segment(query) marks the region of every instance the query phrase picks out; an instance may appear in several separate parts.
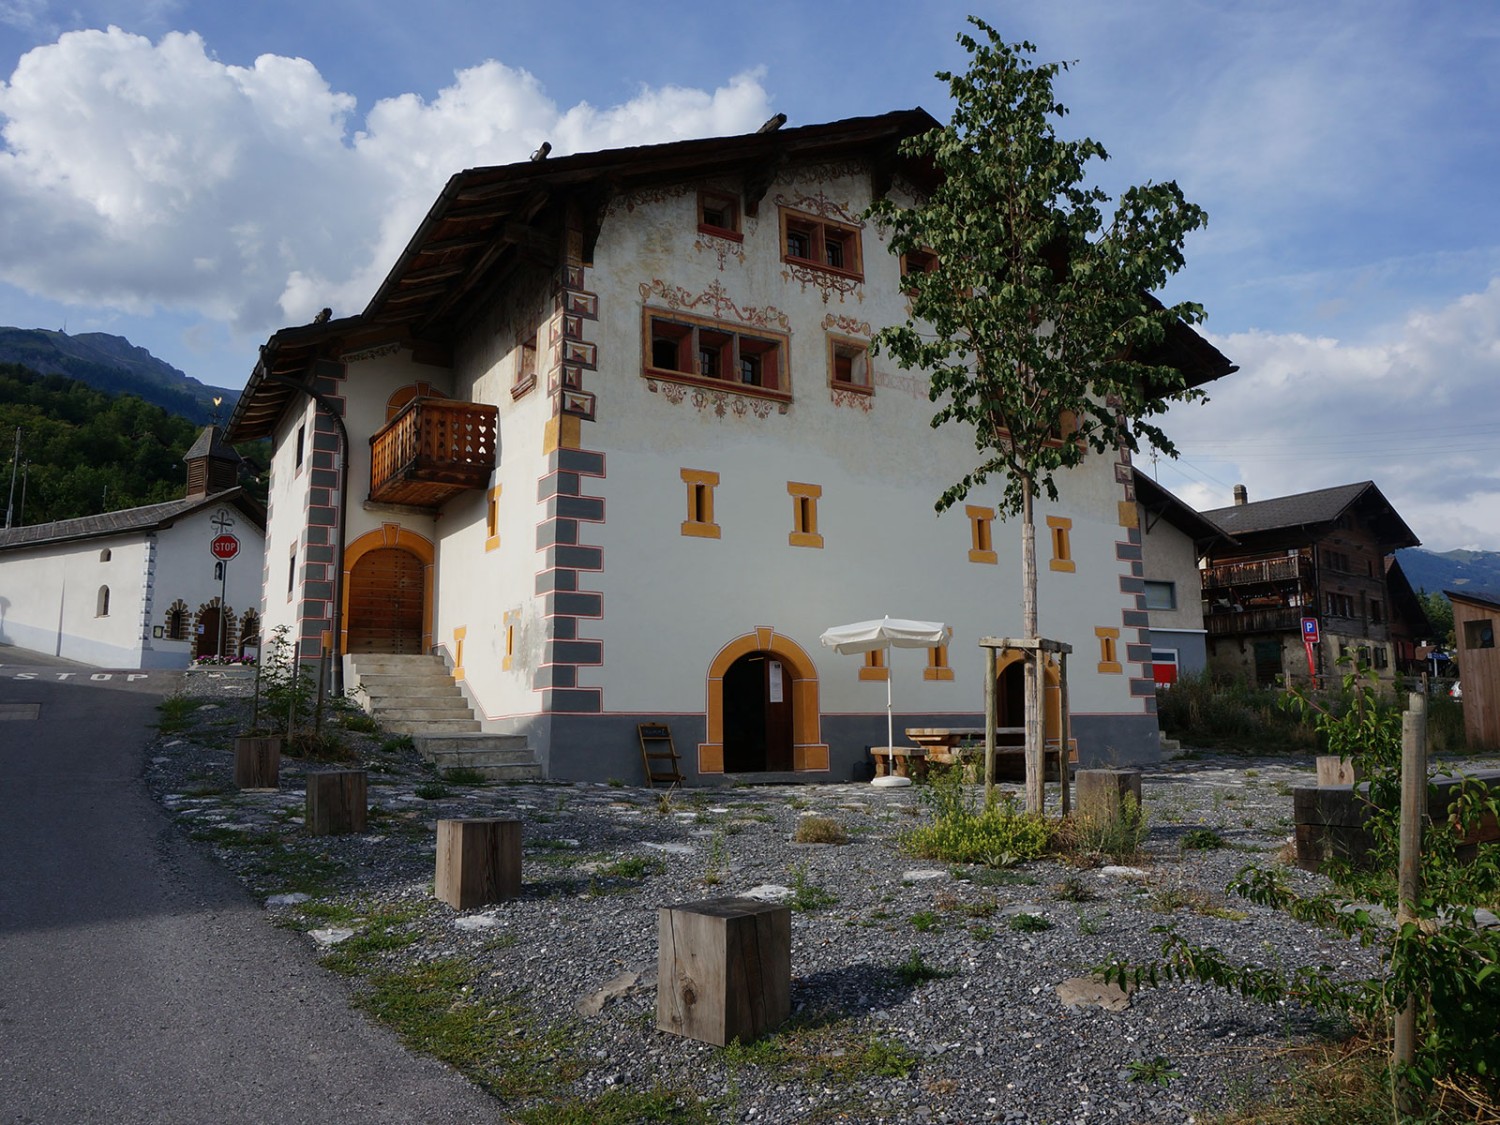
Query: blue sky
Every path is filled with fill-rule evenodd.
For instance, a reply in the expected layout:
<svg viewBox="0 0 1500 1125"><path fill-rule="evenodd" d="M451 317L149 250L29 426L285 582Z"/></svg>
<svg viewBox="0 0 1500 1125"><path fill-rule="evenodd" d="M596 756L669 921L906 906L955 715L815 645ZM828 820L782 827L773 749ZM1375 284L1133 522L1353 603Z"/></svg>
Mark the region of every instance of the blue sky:
<svg viewBox="0 0 1500 1125"><path fill-rule="evenodd" d="M1243 369L1213 388L1211 403L1175 410L1166 423L1183 456L1155 466L1161 482L1201 509L1227 504L1238 481L1256 498L1373 478L1429 548L1500 547L1500 214L1495 123L1500 121L1500 4L1460 2L1209 3L1096 0L781 2L727 8L665 0L654 4L351 0L217 3L0 0L0 324L118 333L209 384L242 386L267 335L330 304L337 314L358 312L450 172L523 158L544 138L565 152L751 129L778 110L795 126L920 105L942 119L948 104L933 71L964 64L954 38L969 11L1075 67L1059 83L1070 133L1099 139L1113 158L1094 172L1106 190L1149 179L1175 179L1211 216L1167 296L1203 302L1208 336Z"/></svg>

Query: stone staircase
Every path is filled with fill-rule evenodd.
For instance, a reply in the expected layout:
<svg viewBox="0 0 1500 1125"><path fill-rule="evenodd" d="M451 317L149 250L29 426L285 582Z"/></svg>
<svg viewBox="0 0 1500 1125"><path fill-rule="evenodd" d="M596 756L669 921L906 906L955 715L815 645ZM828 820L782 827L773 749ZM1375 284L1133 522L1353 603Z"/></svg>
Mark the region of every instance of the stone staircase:
<svg viewBox="0 0 1500 1125"><path fill-rule="evenodd" d="M542 774L524 736L482 733L480 724L440 657L427 655L360 654L352 659L358 691L363 695L366 709L386 730L410 736L421 755L441 770L466 769L494 781L541 780Z"/></svg>

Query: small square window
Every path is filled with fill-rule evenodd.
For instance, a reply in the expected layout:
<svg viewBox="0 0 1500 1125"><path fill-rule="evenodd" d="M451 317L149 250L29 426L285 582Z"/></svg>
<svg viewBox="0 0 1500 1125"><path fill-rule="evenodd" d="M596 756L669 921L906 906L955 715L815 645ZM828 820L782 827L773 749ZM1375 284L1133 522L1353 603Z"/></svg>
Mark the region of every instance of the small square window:
<svg viewBox="0 0 1500 1125"><path fill-rule="evenodd" d="M1146 580L1144 584L1145 607L1149 610L1173 610L1177 608L1176 604L1175 583L1166 581L1158 581Z"/></svg>
<svg viewBox="0 0 1500 1125"><path fill-rule="evenodd" d="M832 381L838 385L869 389L871 384L869 368L868 348L862 344L844 340L837 340L832 343Z"/></svg>
<svg viewBox="0 0 1500 1125"><path fill-rule="evenodd" d="M1478 619L1463 622L1464 648L1469 649L1494 648L1495 642L1494 623L1492 619Z"/></svg>
<svg viewBox="0 0 1500 1125"><path fill-rule="evenodd" d="M698 226L701 231L720 237L727 237L739 240L742 236L740 232L740 211L738 197L727 193L705 191L699 194L698 209Z"/></svg>

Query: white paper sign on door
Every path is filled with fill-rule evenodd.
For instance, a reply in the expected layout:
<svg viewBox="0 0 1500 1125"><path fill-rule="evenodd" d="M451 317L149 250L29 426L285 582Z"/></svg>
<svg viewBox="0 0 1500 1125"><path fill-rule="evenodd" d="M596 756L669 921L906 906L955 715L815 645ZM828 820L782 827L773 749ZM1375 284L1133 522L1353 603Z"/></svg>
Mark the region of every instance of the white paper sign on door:
<svg viewBox="0 0 1500 1125"><path fill-rule="evenodd" d="M771 661L768 668L769 686L769 703L783 703L783 678L782 663L775 661Z"/></svg>

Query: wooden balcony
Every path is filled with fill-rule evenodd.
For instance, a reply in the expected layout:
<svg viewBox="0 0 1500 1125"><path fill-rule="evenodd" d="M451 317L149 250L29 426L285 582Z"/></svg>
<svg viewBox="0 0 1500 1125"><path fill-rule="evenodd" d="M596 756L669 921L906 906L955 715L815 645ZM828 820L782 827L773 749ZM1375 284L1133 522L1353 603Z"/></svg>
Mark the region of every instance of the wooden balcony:
<svg viewBox="0 0 1500 1125"><path fill-rule="evenodd" d="M432 398L417 398L408 403L399 414L371 438L371 501L436 509L459 492L486 486L497 462L496 406Z"/></svg>
<svg viewBox="0 0 1500 1125"><path fill-rule="evenodd" d="M1205 614L1205 625L1209 636L1227 636L1260 633L1300 633L1300 620L1305 615L1312 615L1310 611L1297 607L1269 607L1265 608L1250 608L1237 612L1215 609Z"/></svg>
<svg viewBox="0 0 1500 1125"><path fill-rule="evenodd" d="M1208 567L1200 573L1204 590L1269 584L1294 583L1312 579L1313 574L1312 560L1305 555L1299 555L1245 562L1226 563Z"/></svg>

